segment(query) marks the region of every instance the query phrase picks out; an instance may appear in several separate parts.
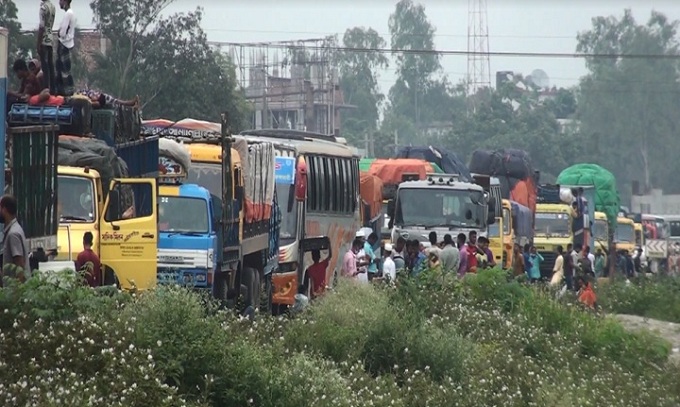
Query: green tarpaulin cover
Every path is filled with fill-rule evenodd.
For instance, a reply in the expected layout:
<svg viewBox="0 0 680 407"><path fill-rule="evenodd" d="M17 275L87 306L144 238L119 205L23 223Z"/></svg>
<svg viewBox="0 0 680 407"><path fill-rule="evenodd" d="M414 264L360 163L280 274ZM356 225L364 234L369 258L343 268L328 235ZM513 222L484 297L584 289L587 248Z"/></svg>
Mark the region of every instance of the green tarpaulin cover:
<svg viewBox="0 0 680 407"><path fill-rule="evenodd" d="M375 158L362 158L359 163L359 167L360 171L364 172L368 172L372 164L375 160Z"/></svg>
<svg viewBox="0 0 680 407"><path fill-rule="evenodd" d="M556 182L561 185L593 185L595 188L595 210L606 213L610 227L616 227L618 214L620 207L620 199L618 191L616 187L616 180L612 173L600 166L595 164L577 164L563 170L559 175Z"/></svg>

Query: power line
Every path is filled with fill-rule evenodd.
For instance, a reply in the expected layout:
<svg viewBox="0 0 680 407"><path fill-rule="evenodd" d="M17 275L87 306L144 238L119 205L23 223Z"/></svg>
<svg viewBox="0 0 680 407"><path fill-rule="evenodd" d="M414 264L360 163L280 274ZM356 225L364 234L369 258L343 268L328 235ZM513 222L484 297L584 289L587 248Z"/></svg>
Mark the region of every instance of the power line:
<svg viewBox="0 0 680 407"><path fill-rule="evenodd" d="M371 53L394 54L419 55L460 56L478 55L480 56L485 55L503 57L551 58L565 58L574 59L583 58L616 59L622 58L631 59L680 59L680 54L625 54L617 53L613 54L581 53L530 52L516 51L493 51L483 52L456 50L399 49L381 48L365 48L338 46L323 46L301 45L290 44L290 45L265 42L247 43L226 42L218 41L207 41L211 45L221 47L223 46L238 47L242 46L253 47L261 46L276 49L303 50L322 50L353 53Z"/></svg>

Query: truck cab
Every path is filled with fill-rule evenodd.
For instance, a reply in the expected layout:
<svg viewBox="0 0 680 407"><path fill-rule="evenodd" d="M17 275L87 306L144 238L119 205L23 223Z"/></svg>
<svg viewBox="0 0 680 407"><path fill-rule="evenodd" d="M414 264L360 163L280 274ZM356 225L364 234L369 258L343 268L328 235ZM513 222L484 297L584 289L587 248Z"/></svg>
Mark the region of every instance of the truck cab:
<svg viewBox="0 0 680 407"><path fill-rule="evenodd" d="M615 239L617 250L626 250L632 255L635 250L635 236L634 221L626 217L619 216L617 219L617 225L615 233Z"/></svg>
<svg viewBox="0 0 680 407"><path fill-rule="evenodd" d="M609 232L608 221L605 213L597 211L594 212L595 217L593 227L592 235L594 242L595 250L600 249L604 254L609 250L608 246Z"/></svg>
<svg viewBox="0 0 680 407"><path fill-rule="evenodd" d="M396 241L400 235L409 240L427 241L430 231L436 231L438 235L463 233L468 234L472 231L476 231L479 236L487 236L487 225L495 223L495 210L494 205L489 205L489 196L482 186L467 182L461 182L456 174L428 174L427 179L423 180L402 182L398 187L394 204L394 218L392 232L392 242Z"/></svg>

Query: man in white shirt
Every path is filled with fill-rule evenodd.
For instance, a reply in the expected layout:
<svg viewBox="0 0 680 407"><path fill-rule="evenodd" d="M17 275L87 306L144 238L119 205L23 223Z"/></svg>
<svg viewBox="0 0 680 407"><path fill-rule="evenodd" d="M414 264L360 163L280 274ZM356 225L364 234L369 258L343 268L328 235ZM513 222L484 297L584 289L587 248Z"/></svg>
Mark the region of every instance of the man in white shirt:
<svg viewBox="0 0 680 407"><path fill-rule="evenodd" d="M76 19L73 11L71 7L71 0L60 0L60 7L66 12L62 19L59 31L59 38L57 51L56 74L57 93L61 96L72 96L74 92L74 81L71 75L71 51L74 47Z"/></svg>
<svg viewBox="0 0 680 407"><path fill-rule="evenodd" d="M392 256L393 249L392 244L386 243L384 247L384 252L383 254L385 258L383 262L383 276L387 279L389 283L393 283L396 279L396 266L391 256Z"/></svg>

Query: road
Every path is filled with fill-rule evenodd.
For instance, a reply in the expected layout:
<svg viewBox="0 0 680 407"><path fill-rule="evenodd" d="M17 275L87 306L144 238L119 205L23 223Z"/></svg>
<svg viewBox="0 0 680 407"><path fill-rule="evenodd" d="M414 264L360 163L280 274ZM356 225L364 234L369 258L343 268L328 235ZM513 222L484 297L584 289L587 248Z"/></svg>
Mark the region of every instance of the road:
<svg viewBox="0 0 680 407"><path fill-rule="evenodd" d="M672 344L672 352L669 358L676 363L680 363L680 324L651 319L630 315L619 314L613 316L620 321L625 328L632 331L636 331L646 329L657 334Z"/></svg>

